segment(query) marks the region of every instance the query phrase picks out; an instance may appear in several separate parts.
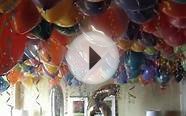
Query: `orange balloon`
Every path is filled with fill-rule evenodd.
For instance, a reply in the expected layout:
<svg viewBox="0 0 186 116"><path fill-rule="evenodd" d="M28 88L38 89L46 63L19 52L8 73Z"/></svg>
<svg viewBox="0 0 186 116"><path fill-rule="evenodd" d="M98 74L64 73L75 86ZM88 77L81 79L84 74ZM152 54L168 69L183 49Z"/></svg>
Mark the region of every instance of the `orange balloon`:
<svg viewBox="0 0 186 116"><path fill-rule="evenodd" d="M38 25L41 20L41 17L37 9L31 0L21 0L21 2L16 8L12 17L13 17L13 26L17 33L25 33L31 30L36 26Z"/></svg>
<svg viewBox="0 0 186 116"><path fill-rule="evenodd" d="M20 80L20 79L23 75L20 69L13 69L7 76L7 78L11 85L12 83L12 85L16 84L16 82Z"/></svg>

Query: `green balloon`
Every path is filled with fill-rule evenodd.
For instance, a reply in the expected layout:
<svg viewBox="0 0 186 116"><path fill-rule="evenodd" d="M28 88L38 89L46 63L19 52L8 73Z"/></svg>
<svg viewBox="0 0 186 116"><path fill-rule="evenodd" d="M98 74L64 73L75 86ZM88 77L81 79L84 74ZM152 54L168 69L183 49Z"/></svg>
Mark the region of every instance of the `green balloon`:
<svg viewBox="0 0 186 116"><path fill-rule="evenodd" d="M155 48L151 47L149 47L145 49L144 52L149 55L153 55L157 52Z"/></svg>

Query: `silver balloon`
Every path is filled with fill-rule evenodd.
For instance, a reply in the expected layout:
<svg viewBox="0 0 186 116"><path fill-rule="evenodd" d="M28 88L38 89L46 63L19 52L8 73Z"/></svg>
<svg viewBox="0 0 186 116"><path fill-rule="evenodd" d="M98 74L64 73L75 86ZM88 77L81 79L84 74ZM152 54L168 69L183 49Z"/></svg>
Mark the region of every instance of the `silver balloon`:
<svg viewBox="0 0 186 116"><path fill-rule="evenodd" d="M110 107L105 103L103 102L100 103L95 105L91 107L88 111L88 116L111 116L112 114Z"/></svg>
<svg viewBox="0 0 186 116"><path fill-rule="evenodd" d="M94 92L93 96L92 97L94 101L95 99L95 102L101 102L107 97L108 97L112 95L116 96L119 92L120 90L120 86L116 84L110 84L103 86L99 89Z"/></svg>
<svg viewBox="0 0 186 116"><path fill-rule="evenodd" d="M55 85L51 88L50 92L50 96L51 110L51 116L64 116L64 99L61 87L59 85Z"/></svg>

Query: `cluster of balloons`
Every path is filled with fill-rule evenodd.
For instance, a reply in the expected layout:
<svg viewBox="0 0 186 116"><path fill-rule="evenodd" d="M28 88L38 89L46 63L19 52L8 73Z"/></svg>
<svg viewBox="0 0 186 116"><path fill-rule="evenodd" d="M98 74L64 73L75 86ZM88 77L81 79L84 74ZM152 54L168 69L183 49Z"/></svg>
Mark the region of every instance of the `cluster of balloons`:
<svg viewBox="0 0 186 116"><path fill-rule="evenodd" d="M120 65L116 74L114 77L120 83L126 83L130 81L136 82L138 79L145 84L152 82L155 80L161 84L161 86L166 86L169 81L173 78L179 83L184 77L186 68L185 58L186 38L185 32L186 26L186 12L180 12L186 10L186 0L0 0L0 75L8 79L1 78L0 87L0 91L5 91L9 86L8 84L12 85L19 81L21 81L27 85L32 84L36 78L36 80L42 77L47 77L50 79L54 79L61 80L63 76L67 84L80 86L82 84L71 75L68 68L64 57L66 52L68 49L68 44L81 33L87 33L91 31L95 31L103 33L113 39L116 43L120 51L121 55Z"/></svg>

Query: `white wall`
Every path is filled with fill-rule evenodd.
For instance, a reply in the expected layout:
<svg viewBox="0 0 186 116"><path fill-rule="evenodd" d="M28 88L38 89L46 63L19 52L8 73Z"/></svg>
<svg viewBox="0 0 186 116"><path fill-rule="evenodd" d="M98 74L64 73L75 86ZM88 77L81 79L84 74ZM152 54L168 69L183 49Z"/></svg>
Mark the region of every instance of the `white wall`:
<svg viewBox="0 0 186 116"><path fill-rule="evenodd" d="M126 84L128 85L122 85L121 88L121 92L118 98L118 106L119 116L145 116L145 111L148 110L160 110L164 112L167 111L179 111L180 109L180 92L178 84L172 83L173 84L166 89L166 90L162 91L158 88L160 87L156 85L155 84L143 87L143 86L137 84L133 90L132 91L128 90L134 85ZM29 116L39 116L39 107L35 99L38 93L37 92L34 86L32 87L28 87L24 89L24 96L23 100L24 102L23 109L29 111ZM39 82L38 86L40 91L40 96L38 100L42 107L43 111L43 116L49 116L49 87L48 81L47 79L43 79ZM64 89L68 91L63 93L68 93L68 96L89 96L92 92L93 91L100 87L101 85L92 86L90 85L84 85L84 86L76 88L69 88L61 87ZM134 99L131 98L129 103L129 96L128 92L129 92L137 98ZM1 112L1 104L0 106L0 114ZM67 97L67 95L64 96ZM64 107L67 108L67 106ZM64 104L67 105L69 104Z"/></svg>

